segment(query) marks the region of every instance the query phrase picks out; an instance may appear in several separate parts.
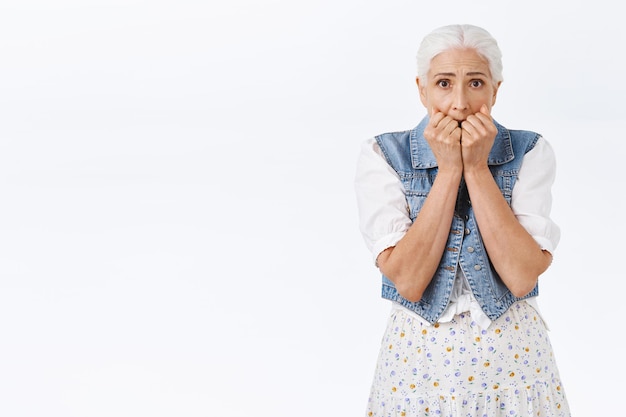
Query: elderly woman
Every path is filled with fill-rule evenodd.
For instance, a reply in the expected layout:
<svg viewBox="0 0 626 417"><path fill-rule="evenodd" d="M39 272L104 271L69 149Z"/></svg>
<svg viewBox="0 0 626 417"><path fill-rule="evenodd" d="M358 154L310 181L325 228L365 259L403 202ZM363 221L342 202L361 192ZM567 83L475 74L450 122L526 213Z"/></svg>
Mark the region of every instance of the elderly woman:
<svg viewBox="0 0 626 417"><path fill-rule="evenodd" d="M509 130L494 121L491 114L502 79L501 53L495 39L484 29L470 25L455 25L438 28L423 39L417 55L417 87L427 115L413 130L383 134L364 142L359 158L355 183L362 235L382 276L382 297L391 301L392 308L384 334L367 407L366 416L570 416L570 412L546 328L536 304L538 277L549 267L561 233L550 217L551 191L555 176L555 158L551 146L540 134L524 130Z"/></svg>

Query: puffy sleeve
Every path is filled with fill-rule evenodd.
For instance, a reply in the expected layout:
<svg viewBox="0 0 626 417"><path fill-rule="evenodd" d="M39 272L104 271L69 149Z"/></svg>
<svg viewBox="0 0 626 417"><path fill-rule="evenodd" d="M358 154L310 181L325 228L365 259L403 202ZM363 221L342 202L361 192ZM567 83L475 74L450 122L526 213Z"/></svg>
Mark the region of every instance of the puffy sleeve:
<svg viewBox="0 0 626 417"><path fill-rule="evenodd" d="M404 188L398 175L386 161L376 141L372 138L364 142L361 147L357 162L355 181L355 188L359 217L359 226L367 248L372 253L374 263L379 254L386 249L395 245L405 234L412 223L409 214Z"/></svg>
<svg viewBox="0 0 626 417"><path fill-rule="evenodd" d="M535 240L541 248L552 253L556 248L560 239L560 228L550 217L552 202L552 187L554 183L556 174L556 160L554 152L550 145L544 138L540 138L533 149L525 155L518 177L512 192L511 208L521 224Z"/></svg>

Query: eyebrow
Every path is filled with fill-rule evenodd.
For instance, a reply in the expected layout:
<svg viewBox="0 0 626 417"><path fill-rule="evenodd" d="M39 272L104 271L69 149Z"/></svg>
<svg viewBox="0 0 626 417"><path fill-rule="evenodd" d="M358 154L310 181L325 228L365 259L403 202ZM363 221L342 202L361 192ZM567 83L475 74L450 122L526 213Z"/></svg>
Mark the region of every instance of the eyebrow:
<svg viewBox="0 0 626 417"><path fill-rule="evenodd" d="M456 75L455 73L447 72L442 72L444 73L440 73L434 74L434 77L444 76L447 77L456 77ZM481 76L486 77L488 76L484 73L479 71L474 71L476 72L469 72L465 75L470 76Z"/></svg>

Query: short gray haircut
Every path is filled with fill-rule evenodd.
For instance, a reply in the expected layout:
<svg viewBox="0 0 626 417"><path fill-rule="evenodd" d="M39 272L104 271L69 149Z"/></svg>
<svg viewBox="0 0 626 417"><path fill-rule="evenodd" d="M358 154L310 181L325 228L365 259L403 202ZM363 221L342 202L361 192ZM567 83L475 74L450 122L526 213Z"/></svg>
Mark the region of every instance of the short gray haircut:
<svg viewBox="0 0 626 417"><path fill-rule="evenodd" d="M477 26L466 24L458 24L440 27L424 37L417 52L417 74L419 78L425 79L429 69L432 59L439 54L451 49L473 49L488 61L489 66L494 85L497 85L503 81L502 68L502 54L497 42L489 32L482 28Z"/></svg>

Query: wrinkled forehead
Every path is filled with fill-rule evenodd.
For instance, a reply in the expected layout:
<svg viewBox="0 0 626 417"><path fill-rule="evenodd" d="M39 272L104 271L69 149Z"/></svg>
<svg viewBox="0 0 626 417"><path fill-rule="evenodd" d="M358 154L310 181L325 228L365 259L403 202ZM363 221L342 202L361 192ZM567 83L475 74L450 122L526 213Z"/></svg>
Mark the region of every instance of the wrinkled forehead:
<svg viewBox="0 0 626 417"><path fill-rule="evenodd" d="M452 48L435 55L431 60L427 75L431 77L437 74L442 73L459 76L470 74L482 74L486 77L491 78L490 66L488 60L474 49L464 48L465 49Z"/></svg>

